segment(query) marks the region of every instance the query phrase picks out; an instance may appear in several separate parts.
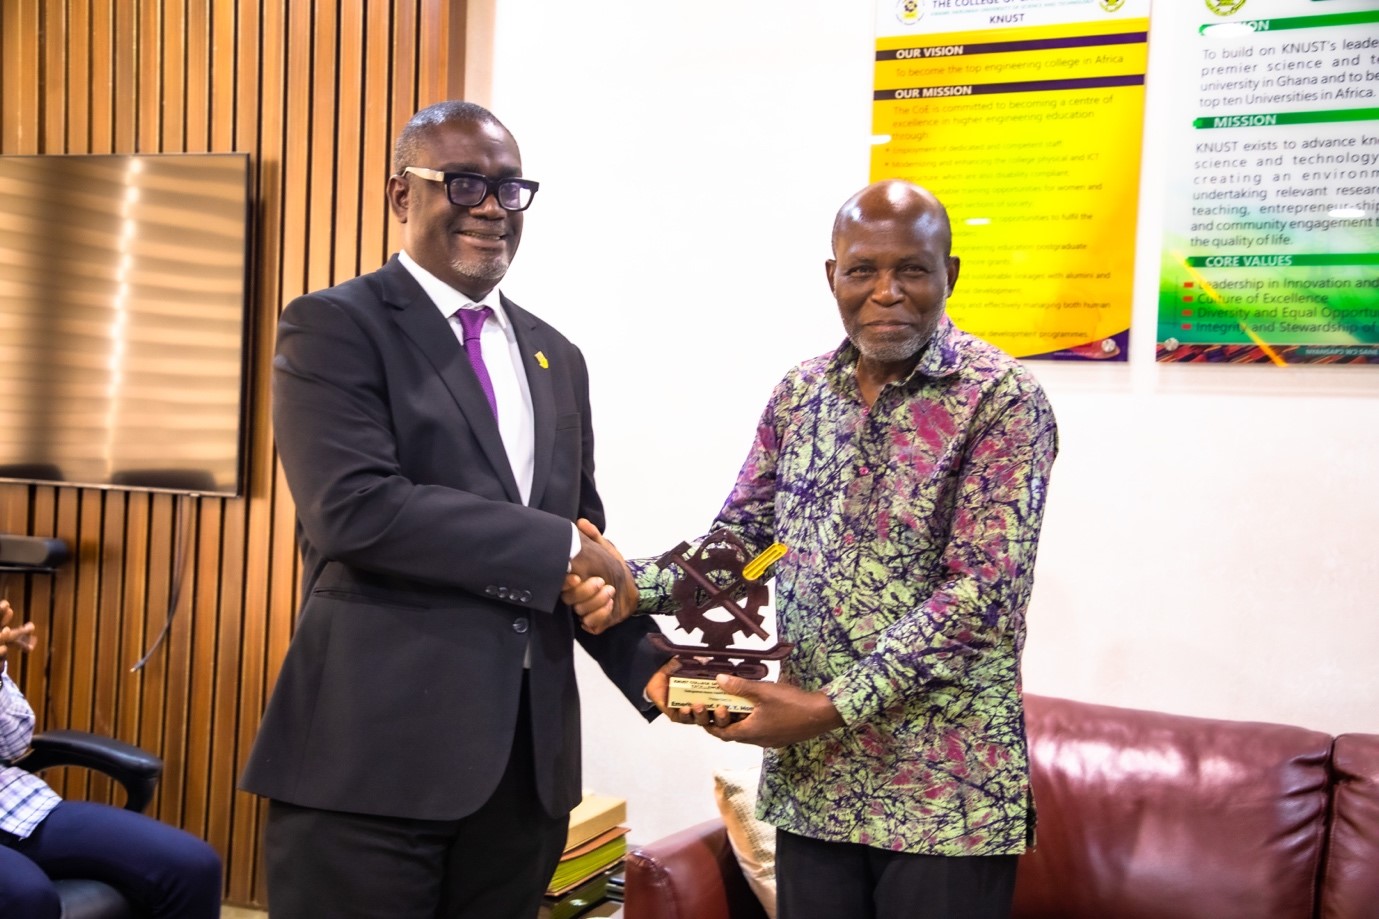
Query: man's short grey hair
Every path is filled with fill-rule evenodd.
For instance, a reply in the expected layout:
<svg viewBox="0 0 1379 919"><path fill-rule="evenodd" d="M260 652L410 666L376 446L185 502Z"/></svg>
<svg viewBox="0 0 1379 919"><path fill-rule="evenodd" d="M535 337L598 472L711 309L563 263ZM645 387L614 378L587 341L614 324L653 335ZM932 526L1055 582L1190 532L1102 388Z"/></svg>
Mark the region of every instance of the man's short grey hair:
<svg viewBox="0 0 1379 919"><path fill-rule="evenodd" d="M475 103L461 100L450 100L433 104L420 110L409 120L396 141L393 158L393 175L401 174L406 167L415 165L432 166L416 162L426 136L432 130L443 125L454 123L489 124L498 127L506 133L511 134L498 118L487 109Z"/></svg>

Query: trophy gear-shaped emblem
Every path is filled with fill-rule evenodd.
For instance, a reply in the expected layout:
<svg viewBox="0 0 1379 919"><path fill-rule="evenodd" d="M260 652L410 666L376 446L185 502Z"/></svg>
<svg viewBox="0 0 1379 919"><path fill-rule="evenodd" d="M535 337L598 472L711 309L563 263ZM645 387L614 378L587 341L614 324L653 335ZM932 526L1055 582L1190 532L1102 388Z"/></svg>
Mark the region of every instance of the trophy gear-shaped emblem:
<svg viewBox="0 0 1379 919"><path fill-rule="evenodd" d="M758 681L767 675L766 661L783 659L793 646L782 642L765 649L734 647L732 643L739 634L769 639L761 609L769 599L769 591L761 575L770 564L784 554L785 547L777 543L748 564L746 548L733 532L720 528L709 535L693 550L683 542L659 559L660 566L681 571L672 588L676 621L685 633L699 632L703 645L676 645L660 634L649 637L654 647L673 654L681 665L671 680L670 706L678 707L700 701L710 706L726 705L730 711L750 712L751 704L719 690L714 679L720 672Z"/></svg>

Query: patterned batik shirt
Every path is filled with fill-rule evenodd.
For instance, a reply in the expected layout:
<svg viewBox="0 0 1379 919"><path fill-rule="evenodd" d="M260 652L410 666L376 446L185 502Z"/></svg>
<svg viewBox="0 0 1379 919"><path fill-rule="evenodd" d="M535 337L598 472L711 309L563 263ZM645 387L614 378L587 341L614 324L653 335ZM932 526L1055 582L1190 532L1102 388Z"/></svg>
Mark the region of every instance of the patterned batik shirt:
<svg viewBox="0 0 1379 919"><path fill-rule="evenodd" d="M856 382L857 350L850 344L794 368L775 389L759 424L754 444L715 526L733 530L754 554L778 540L790 549L774 568L779 638L793 644L779 679L807 690L827 692L846 726L765 754L757 816L787 831L807 837L931 855L1020 854L1032 840L1034 821L1024 723L1020 663L1039 531L1057 439L1054 415L1039 384L1021 364L999 350L957 329L945 317L909 378L886 385L869 409ZM674 572L642 559L634 566L644 612L668 612Z"/></svg>
<svg viewBox="0 0 1379 919"><path fill-rule="evenodd" d="M17 686L5 671L6 664L0 660L0 831L22 838L26 838L59 802L60 798L38 777L24 770L4 765L26 752L33 734L34 713Z"/></svg>

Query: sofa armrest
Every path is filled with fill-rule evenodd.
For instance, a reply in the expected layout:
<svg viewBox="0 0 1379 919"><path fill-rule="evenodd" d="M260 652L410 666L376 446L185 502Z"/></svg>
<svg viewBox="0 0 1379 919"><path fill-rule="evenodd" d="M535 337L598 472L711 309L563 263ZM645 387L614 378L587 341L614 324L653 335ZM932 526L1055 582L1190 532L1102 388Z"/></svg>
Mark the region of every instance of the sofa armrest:
<svg viewBox="0 0 1379 919"><path fill-rule="evenodd" d="M125 809L141 813L152 799L164 765L160 758L140 748L111 737L76 730L58 729L36 734L31 740L31 750L13 764L31 773L54 767L73 766L94 770L115 779L126 791Z"/></svg>
<svg viewBox="0 0 1379 919"><path fill-rule="evenodd" d="M765 913L741 872L728 840L724 824L719 820L711 820L634 849L626 858L624 919L765 919Z"/></svg>
<svg viewBox="0 0 1379 919"><path fill-rule="evenodd" d="M1331 763L1333 780L1330 824L1318 914L1321 919L1358 919L1374 915L1379 899L1379 812L1379 734L1347 733L1334 738Z"/></svg>

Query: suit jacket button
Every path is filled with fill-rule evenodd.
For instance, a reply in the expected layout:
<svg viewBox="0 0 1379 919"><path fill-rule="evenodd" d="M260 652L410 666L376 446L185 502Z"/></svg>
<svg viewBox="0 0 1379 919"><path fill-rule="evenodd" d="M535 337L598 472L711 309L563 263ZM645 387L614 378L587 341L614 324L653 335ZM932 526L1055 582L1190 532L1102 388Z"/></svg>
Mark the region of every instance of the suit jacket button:
<svg viewBox="0 0 1379 919"><path fill-rule="evenodd" d="M513 621L512 626L514 631L520 634L526 633L530 625L526 617L519 617Z"/></svg>
<svg viewBox="0 0 1379 919"><path fill-rule="evenodd" d="M517 598L520 602L525 604L531 602L532 596L530 592L523 590Z"/></svg>
<svg viewBox="0 0 1379 919"><path fill-rule="evenodd" d="M484 591L487 596L496 596L498 589L493 585L486 586Z"/></svg>
<svg viewBox="0 0 1379 919"><path fill-rule="evenodd" d="M508 599L510 594L509 590L505 587L498 587L496 594L499 599Z"/></svg>

